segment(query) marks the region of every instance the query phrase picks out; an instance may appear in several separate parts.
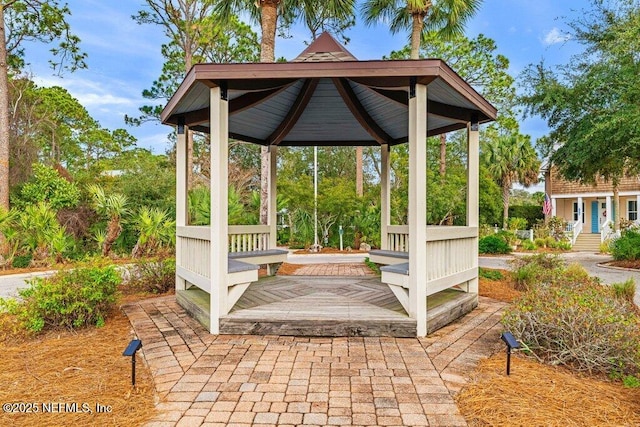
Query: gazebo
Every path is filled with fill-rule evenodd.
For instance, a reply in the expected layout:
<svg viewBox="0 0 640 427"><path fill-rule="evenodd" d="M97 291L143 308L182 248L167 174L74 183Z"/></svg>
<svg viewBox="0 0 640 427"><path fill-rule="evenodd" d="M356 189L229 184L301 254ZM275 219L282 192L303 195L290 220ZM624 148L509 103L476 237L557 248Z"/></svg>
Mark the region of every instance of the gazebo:
<svg viewBox="0 0 640 427"><path fill-rule="evenodd" d="M279 146L379 146L381 150L381 247L387 255L400 254L400 265L388 267L382 277L403 305L410 320L415 322L416 336L427 335L427 298L439 292L454 287L474 297L477 306L478 278L478 230L479 124L495 120L496 109L441 60L358 61L326 32L290 63L266 63L197 64L192 68L162 113L162 123L177 126L177 201L176 288L177 294L194 285L208 293L208 327L212 334L222 333L219 319L228 314L250 283L258 280L253 264L275 263L282 260L276 248L276 157ZM427 226L426 137L466 128L468 139L468 173L466 226ZM228 150L229 138L269 147L269 224L253 226L228 226ZM211 145L211 226L193 226L188 224L187 178L187 160L188 129L209 133ZM390 179L389 152L394 145L409 143L409 225L390 225Z"/></svg>

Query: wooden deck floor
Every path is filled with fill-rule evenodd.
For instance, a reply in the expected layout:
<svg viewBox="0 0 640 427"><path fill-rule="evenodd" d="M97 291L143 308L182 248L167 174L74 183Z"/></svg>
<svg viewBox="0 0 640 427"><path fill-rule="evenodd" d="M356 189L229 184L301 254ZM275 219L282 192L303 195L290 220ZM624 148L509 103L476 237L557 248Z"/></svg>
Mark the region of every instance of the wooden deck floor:
<svg viewBox="0 0 640 427"><path fill-rule="evenodd" d="M389 288L376 277L275 276L261 279L257 283L252 283L228 315L220 318L220 334L284 335L307 336L375 336L416 337L416 322L409 317ZM429 298L429 322L440 327L451 321L449 313L454 311L459 312L461 307L460 301L455 302L456 311L445 307L449 301L465 299L464 304L470 307L465 313L477 305L477 296L454 291L446 291ZM209 296L205 292L194 288L178 293L178 302L203 324L208 324Z"/></svg>

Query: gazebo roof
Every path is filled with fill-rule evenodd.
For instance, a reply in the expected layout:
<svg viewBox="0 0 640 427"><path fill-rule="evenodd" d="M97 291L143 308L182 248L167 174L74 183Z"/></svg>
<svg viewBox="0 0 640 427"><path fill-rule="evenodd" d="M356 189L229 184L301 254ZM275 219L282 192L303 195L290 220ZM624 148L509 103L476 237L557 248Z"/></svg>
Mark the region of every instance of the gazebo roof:
<svg viewBox="0 0 640 427"><path fill-rule="evenodd" d="M313 145L358 145L399 144L408 140L408 105L411 82L428 85L428 135L434 135L465 128L470 121L489 122L496 118L496 109L448 66L444 61L437 59L385 61L358 61L326 32L300 54L293 62L271 63L196 64L190 71L161 114L162 123L176 125L182 123L195 130L209 132L210 87L220 86L225 89L229 105L229 137L262 145L300 146Z"/></svg>

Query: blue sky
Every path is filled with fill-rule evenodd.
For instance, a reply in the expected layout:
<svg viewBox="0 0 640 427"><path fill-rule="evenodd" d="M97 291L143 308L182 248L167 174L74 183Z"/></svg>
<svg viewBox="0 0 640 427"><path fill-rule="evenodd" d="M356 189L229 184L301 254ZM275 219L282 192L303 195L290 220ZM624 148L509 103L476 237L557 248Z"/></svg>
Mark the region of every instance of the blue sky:
<svg viewBox="0 0 640 427"><path fill-rule="evenodd" d="M159 50L164 40L161 29L149 25L139 26L130 17L143 6L143 1L67 0L72 13L70 21L73 30L82 40L82 49L88 53L88 69L65 75L61 78L54 76L47 64L47 46L28 46L26 52L30 72L38 84L45 86L56 85L63 86L85 106L91 115L107 128L125 128L138 139L138 146L148 148L157 153L163 153L167 146L166 137L172 128L158 124L146 124L138 128L126 126L123 119L125 114L136 116L138 107L146 103L141 94L159 75L163 61ZM583 8L589 8L589 0L558 1L554 0L484 0L479 12L467 27L467 36L474 37L481 33L495 40L499 52L510 59L510 71L515 77L529 64L544 60L549 65L566 63L581 48L566 37L566 17L577 17ZM347 48L359 59L378 59L394 50L402 48L408 41L408 35L402 34L392 36L384 26L367 27L359 22L348 34L351 40ZM305 48L304 41L310 37L301 27L292 28L292 38L276 40L276 56L291 59ZM533 141L547 132L544 121L530 117L522 125L522 133L531 134Z"/></svg>

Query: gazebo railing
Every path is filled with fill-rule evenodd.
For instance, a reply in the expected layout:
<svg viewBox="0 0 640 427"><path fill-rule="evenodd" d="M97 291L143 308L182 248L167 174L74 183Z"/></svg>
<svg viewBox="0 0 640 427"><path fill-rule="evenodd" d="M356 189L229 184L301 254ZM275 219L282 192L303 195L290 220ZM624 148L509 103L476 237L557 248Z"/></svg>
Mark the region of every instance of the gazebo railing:
<svg viewBox="0 0 640 427"><path fill-rule="evenodd" d="M228 226L229 246L229 252L234 252L257 251L266 250L270 248L270 226L266 225L241 225L237 226Z"/></svg>
<svg viewBox="0 0 640 427"><path fill-rule="evenodd" d="M430 226L427 230L426 254L427 272L427 296L448 288L454 283L462 283L476 277L478 264L477 254L478 236L478 227L440 226Z"/></svg>
<svg viewBox="0 0 640 427"><path fill-rule="evenodd" d="M387 250L394 251L405 252L409 251L409 225L391 225L387 227Z"/></svg>
<svg viewBox="0 0 640 427"><path fill-rule="evenodd" d="M211 255L210 254L210 226L178 226L176 232L176 271L179 276L194 284L200 288L209 292L210 288Z"/></svg>

